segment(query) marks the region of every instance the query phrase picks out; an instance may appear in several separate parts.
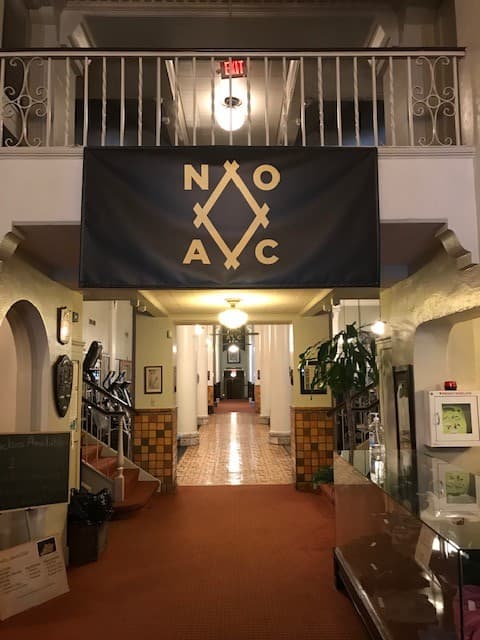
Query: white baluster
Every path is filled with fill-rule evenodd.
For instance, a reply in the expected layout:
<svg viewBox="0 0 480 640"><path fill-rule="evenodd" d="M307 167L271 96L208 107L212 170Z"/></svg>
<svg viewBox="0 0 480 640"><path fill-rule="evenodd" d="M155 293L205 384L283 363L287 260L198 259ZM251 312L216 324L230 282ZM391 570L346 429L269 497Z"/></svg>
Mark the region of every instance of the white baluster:
<svg viewBox="0 0 480 640"><path fill-rule="evenodd" d="M339 56L336 56L336 99L337 121L337 132L338 146L343 146L342 118L341 107L341 87L340 64L340 60Z"/></svg>
<svg viewBox="0 0 480 640"><path fill-rule="evenodd" d="M375 146L378 146L378 120L377 97L377 90L376 67L376 58L372 56L371 61L371 66L372 88L372 117L373 121L374 143Z"/></svg>
<svg viewBox="0 0 480 640"><path fill-rule="evenodd" d="M318 94L319 116L319 125L320 145L323 146L325 145L324 114L324 107L323 84L323 65L322 58L318 56L317 61L317 86Z"/></svg>
<svg viewBox="0 0 480 640"><path fill-rule="evenodd" d="M391 137L392 146L396 146L396 133L395 110L395 101L394 96L395 92L394 87L393 59L390 55L389 60L389 93L390 115Z"/></svg>
<svg viewBox="0 0 480 640"><path fill-rule="evenodd" d="M143 136L143 61L142 57L139 57L138 62L138 103L137 126L137 142L138 146L142 146Z"/></svg>
<svg viewBox="0 0 480 640"><path fill-rule="evenodd" d="M156 61L156 146L160 146L161 142L161 107L162 103L161 90L161 58L157 56Z"/></svg>
<svg viewBox="0 0 480 640"><path fill-rule="evenodd" d="M120 146L124 146L125 128L125 121L126 117L125 108L125 59L122 55L121 60L121 72L120 111Z"/></svg>
<svg viewBox="0 0 480 640"><path fill-rule="evenodd" d="M106 108L107 100L106 102L107 84L107 78L106 59L104 56L102 59L102 103L101 126L101 146L105 146L106 142Z"/></svg>
<svg viewBox="0 0 480 640"><path fill-rule="evenodd" d="M360 134L359 111L359 105L358 82L358 58L355 56L353 60L353 71L354 93L354 113L355 129L355 133L356 145L360 147Z"/></svg>
<svg viewBox="0 0 480 640"><path fill-rule="evenodd" d="M84 59L84 86L83 99L84 105L83 116L83 146L87 146L88 140L88 126L89 120L88 97L88 93L89 89L88 85L89 65L89 60L86 56Z"/></svg>

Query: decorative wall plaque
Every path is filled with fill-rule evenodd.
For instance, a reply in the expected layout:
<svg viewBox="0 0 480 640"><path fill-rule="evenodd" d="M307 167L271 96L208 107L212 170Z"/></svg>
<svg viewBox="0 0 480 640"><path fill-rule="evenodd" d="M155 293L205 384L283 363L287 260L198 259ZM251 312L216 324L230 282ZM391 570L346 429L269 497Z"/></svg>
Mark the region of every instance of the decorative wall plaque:
<svg viewBox="0 0 480 640"><path fill-rule="evenodd" d="M58 358L54 366L54 398L57 411L60 417L64 417L66 415L71 399L73 379L73 363L67 355L63 355Z"/></svg>

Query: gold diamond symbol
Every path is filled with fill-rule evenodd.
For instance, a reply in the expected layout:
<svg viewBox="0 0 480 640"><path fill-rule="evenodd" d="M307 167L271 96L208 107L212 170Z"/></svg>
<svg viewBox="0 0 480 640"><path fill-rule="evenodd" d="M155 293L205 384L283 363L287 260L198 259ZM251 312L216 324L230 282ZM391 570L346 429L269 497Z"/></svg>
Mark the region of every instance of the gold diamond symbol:
<svg viewBox="0 0 480 640"><path fill-rule="evenodd" d="M266 203L259 205L243 180L237 173L239 165L236 161L224 163L225 172L203 206L198 203L194 205L193 209L196 214L194 224L197 229L203 225L224 255L226 259L224 264L227 269L236 269L240 266L239 257L257 230L260 226L267 227L269 223L267 216L270 209ZM254 214L254 219L232 251L228 246L209 217L211 211L224 190L231 181L235 184Z"/></svg>

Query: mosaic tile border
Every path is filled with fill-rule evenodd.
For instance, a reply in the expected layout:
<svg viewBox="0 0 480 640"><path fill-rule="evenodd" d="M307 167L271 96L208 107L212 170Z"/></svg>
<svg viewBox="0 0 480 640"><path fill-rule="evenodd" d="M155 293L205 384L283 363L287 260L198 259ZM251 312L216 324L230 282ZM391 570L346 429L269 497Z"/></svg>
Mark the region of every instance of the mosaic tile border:
<svg viewBox="0 0 480 640"><path fill-rule="evenodd" d="M161 491L167 493L174 492L176 485L177 441L177 409L173 408L166 409L144 410L137 410L134 420L133 439L133 461L154 476L161 480Z"/></svg>
<svg viewBox="0 0 480 640"><path fill-rule="evenodd" d="M320 465L333 465L333 418L328 416L329 408L295 407L291 407L292 451L295 467L295 477L296 488L300 490L313 491L313 475Z"/></svg>

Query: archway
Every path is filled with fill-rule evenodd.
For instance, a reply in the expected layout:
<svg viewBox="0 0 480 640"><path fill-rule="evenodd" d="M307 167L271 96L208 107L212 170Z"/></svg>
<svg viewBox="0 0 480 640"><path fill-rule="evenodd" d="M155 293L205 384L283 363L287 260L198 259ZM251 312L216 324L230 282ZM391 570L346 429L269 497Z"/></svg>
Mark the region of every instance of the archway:
<svg viewBox="0 0 480 640"><path fill-rule="evenodd" d="M5 412L1 430L5 432L14 431L20 432L39 431L46 428L48 423L49 374L48 339L43 320L37 308L27 300L21 300L12 305L0 326L0 352L5 358L5 378L0 390L0 405Z"/></svg>

